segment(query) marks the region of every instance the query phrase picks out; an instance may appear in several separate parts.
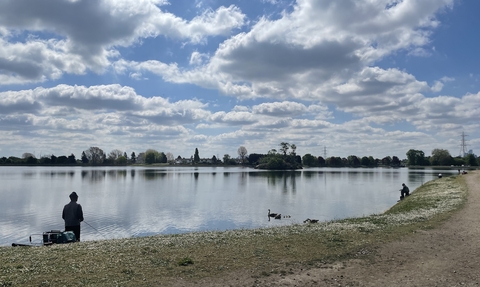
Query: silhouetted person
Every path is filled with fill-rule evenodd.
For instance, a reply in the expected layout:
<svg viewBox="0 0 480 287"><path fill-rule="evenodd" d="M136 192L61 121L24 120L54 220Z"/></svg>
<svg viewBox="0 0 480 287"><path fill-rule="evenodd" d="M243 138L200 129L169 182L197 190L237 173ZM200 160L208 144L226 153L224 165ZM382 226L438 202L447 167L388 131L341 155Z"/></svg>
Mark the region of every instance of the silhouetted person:
<svg viewBox="0 0 480 287"><path fill-rule="evenodd" d="M409 188L403 183L402 182L402 186L403 188L399 191L401 191L401 195L400 200L403 200L405 196L409 196Z"/></svg>
<svg viewBox="0 0 480 287"><path fill-rule="evenodd" d="M71 201L63 207L62 217L65 222L65 231L73 231L76 237L76 241L80 241L80 222L84 221L82 206L77 203L78 197L77 192L72 192L69 196Z"/></svg>

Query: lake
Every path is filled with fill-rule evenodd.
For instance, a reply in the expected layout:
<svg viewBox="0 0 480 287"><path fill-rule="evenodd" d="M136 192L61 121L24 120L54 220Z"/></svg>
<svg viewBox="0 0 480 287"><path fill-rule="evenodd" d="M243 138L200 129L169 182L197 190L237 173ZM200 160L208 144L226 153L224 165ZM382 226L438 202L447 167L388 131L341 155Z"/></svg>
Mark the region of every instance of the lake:
<svg viewBox="0 0 480 287"><path fill-rule="evenodd" d="M307 217L323 221L381 213L395 204L399 198L401 183L406 183L411 191L426 182L436 178L440 172L445 176L456 174L456 170L413 169L401 168L311 168L295 171L266 171L240 167L21 167L0 167L0 245L10 245L14 242L27 244L29 236L53 229L64 230L64 223L61 217L63 206L69 202L68 195L73 191L77 191L84 213L85 221L82 225L82 241L203 231L257 228L302 223ZM278 220L267 218L268 209L291 217ZM39 242L41 237L34 235L32 240Z"/></svg>

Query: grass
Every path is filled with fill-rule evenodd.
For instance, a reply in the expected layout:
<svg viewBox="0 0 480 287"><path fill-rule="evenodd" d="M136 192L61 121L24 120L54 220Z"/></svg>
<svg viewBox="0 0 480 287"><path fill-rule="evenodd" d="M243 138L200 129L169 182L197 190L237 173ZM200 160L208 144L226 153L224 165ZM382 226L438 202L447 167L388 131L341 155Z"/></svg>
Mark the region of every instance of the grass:
<svg viewBox="0 0 480 287"><path fill-rule="evenodd" d="M420 229L428 229L436 227L455 211L462 207L466 199L467 189L462 176L438 179L424 184L403 201L398 203L385 213L363 217L311 224L304 224L252 230L235 230L220 232L202 232L186 234L85 242L45 247L0 247L0 286L147 286L170 285L178 279L193 282L202 278L227 276L236 272L248 271L255 277L263 277L275 274L286 274L294 267L306 268L321 267L339 260L354 258L366 258L380 244L406 236Z"/></svg>

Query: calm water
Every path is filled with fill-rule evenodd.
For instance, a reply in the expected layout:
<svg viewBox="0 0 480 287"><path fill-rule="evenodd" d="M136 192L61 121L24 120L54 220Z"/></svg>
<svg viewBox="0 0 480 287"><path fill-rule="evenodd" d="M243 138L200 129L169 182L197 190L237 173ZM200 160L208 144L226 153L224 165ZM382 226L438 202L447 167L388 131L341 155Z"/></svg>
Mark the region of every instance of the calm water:
<svg viewBox="0 0 480 287"><path fill-rule="evenodd" d="M109 167L93 168L71 167L0 167L0 245L9 245L14 242L27 243L30 235L53 229L63 230L64 225L61 214L64 205L69 202L68 196L73 190L79 194L78 202L82 205L86 224L82 222L82 240L92 240L211 230L220 230L263 227L299 223L308 218L327 220L381 213L396 203L400 194L401 183L405 183L413 190L427 181L434 179L440 172L445 175L456 174L456 170L408 169L316 168L282 172L261 171L247 168L174 167L162 168L131 167L117 168ZM267 209L292 217L279 220L268 220Z"/></svg>

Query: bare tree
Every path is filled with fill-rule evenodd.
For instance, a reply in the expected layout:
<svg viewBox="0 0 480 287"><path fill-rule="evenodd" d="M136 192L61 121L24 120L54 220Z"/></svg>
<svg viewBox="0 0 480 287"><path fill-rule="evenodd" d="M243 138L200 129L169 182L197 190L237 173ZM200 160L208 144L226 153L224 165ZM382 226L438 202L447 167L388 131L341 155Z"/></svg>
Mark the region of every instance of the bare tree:
<svg viewBox="0 0 480 287"><path fill-rule="evenodd" d="M25 159L30 158L28 157L36 158L34 154L26 152L27 153L23 153L22 158Z"/></svg>
<svg viewBox="0 0 480 287"><path fill-rule="evenodd" d="M89 149L85 151L85 154L91 164L95 165L96 164L100 164L102 163L105 156L103 150L97 147L90 147Z"/></svg>
<svg viewBox="0 0 480 287"><path fill-rule="evenodd" d="M121 156L122 156L123 152L117 149L115 149L111 151L108 155L108 159L115 161Z"/></svg>
<svg viewBox="0 0 480 287"><path fill-rule="evenodd" d="M166 154L167 162L171 162L174 161L174 157L172 153L168 152Z"/></svg>
<svg viewBox="0 0 480 287"><path fill-rule="evenodd" d="M247 149L243 146L240 146L237 151L238 154L242 161L242 165L243 164L248 152L247 153Z"/></svg>

